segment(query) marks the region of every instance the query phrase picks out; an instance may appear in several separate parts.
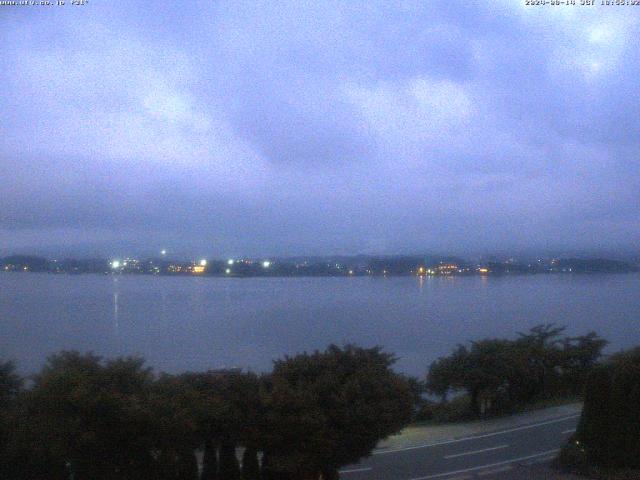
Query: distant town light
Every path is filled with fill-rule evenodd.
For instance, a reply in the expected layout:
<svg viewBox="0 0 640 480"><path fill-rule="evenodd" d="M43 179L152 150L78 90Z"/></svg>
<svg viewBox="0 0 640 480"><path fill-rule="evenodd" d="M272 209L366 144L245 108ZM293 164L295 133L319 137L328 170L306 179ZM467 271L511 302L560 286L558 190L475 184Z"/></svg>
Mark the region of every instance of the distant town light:
<svg viewBox="0 0 640 480"><path fill-rule="evenodd" d="M234 260L233 259L229 259L227 262L228 265L232 265L234 264Z"/></svg>
<svg viewBox="0 0 640 480"><path fill-rule="evenodd" d="M113 262L112 260L111 267L114 269L116 269L120 267L120 262L118 260L114 260Z"/></svg>
<svg viewBox="0 0 640 480"><path fill-rule="evenodd" d="M269 268L271 264L271 262L269 261L263 261L262 264L263 268Z"/></svg>
<svg viewBox="0 0 640 480"><path fill-rule="evenodd" d="M202 261L201 259L199 263L201 267L202 265L203 267L207 265L207 261L206 259L202 259Z"/></svg>
<svg viewBox="0 0 640 480"><path fill-rule="evenodd" d="M231 269L227 268L225 271L226 274L230 274L231 273Z"/></svg>

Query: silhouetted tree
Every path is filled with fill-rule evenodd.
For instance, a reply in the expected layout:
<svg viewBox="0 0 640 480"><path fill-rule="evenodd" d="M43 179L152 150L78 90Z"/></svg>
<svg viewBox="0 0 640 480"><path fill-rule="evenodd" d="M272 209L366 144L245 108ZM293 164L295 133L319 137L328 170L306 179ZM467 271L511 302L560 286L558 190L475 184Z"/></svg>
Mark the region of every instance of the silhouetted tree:
<svg viewBox="0 0 640 480"><path fill-rule="evenodd" d="M261 431L261 401L259 393L259 381L256 375L247 373L220 371L211 371L198 373L186 373L175 377L165 376L167 399L171 408L167 411L171 414L177 410L187 425L191 425L192 448L204 445L203 470L201 478L209 480L218 478L233 479L239 476L238 463L234 453L237 446L255 446Z"/></svg>
<svg viewBox="0 0 640 480"><path fill-rule="evenodd" d="M0 362L0 412L6 409L14 402L21 390L23 385L23 379L15 372L15 364L9 360L4 362Z"/></svg>
<svg viewBox="0 0 640 480"><path fill-rule="evenodd" d="M269 447L268 460L269 475L286 476L297 479L335 478L337 471L341 466L355 462L369 454L380 440L398 431L410 420L413 406L411 392L406 380L390 369L396 358L378 348L365 349L350 345L343 348L331 345L326 351L300 355L275 362L273 373L264 383L264 394L269 428L265 440Z"/></svg>
<svg viewBox="0 0 640 480"><path fill-rule="evenodd" d="M596 367L589 377L585 391L585 401L581 419L576 432L576 438L584 449L587 458L591 463L610 468L640 468L640 391L640 346L632 350L614 356L604 365Z"/></svg>
<svg viewBox="0 0 640 480"><path fill-rule="evenodd" d="M35 376L33 388L23 396L20 414L24 426L16 437L31 445L33 457L24 469L31 470L32 478L62 478L72 472L76 480L111 478L144 478L153 467L154 426L153 418L147 407L149 388L153 379L150 370L145 368L141 359L130 358L104 362L92 354L82 355L76 352L63 352L49 358L41 372ZM48 475L42 476L44 470L49 470Z"/></svg>
<svg viewBox="0 0 640 480"><path fill-rule="evenodd" d="M560 354L561 375L562 385L567 389L569 394L581 394L589 374L597 363L602 354L603 349L609 343L601 338L594 332L591 332L583 336L564 338L562 344L562 350Z"/></svg>
<svg viewBox="0 0 640 480"><path fill-rule="evenodd" d="M0 478L17 478L19 471L15 467L19 455L18 446L15 441L15 431L19 426L19 422L17 418L17 407L16 402L23 386L23 379L16 373L14 363L10 361L0 362Z"/></svg>
<svg viewBox="0 0 640 480"><path fill-rule="evenodd" d="M517 340L489 339L472 342L469 348L460 344L450 356L441 358L431 364L426 383L429 392L440 396L443 402L450 391L465 391L469 396L473 414L478 415L487 411L504 411L537 399L580 392L586 376L596 363L606 343L593 332L585 336L560 338L565 327L557 327L553 324L534 326L527 334L520 334Z"/></svg>
<svg viewBox="0 0 640 480"><path fill-rule="evenodd" d="M449 357L442 357L432 363L429 369L426 384L427 391L440 397L442 403L446 402L447 396L450 392L464 388L464 381L465 369L467 364L469 353L465 346L459 345Z"/></svg>
<svg viewBox="0 0 640 480"><path fill-rule="evenodd" d="M520 383L516 389L516 385L512 385L512 398L517 402L525 402L535 397L557 390L559 374L557 369L561 362L561 352L558 348L562 341L560 336L567 327L556 327L554 323L533 326L527 333L519 333L519 337L515 344L521 365L524 369L523 376L519 377Z"/></svg>
<svg viewBox="0 0 640 480"><path fill-rule="evenodd" d="M408 422L422 389L420 383L392 372L394 357L378 348L364 349L350 345L343 348L331 346L326 351L300 355L275 362L272 374L261 378L249 373L221 371L154 376L140 358L122 358L106 361L96 355L64 352L51 356L38 374L34 376L32 387L23 391L12 364L0 364L0 393L1 473L3 479L60 480L74 479L119 480L195 480L197 475L195 450L204 446L202 480L233 480L278 480L335 479L339 468L370 453L379 440L397 431ZM237 448L244 448L242 474L236 456ZM258 461L258 452L263 452L262 468Z"/></svg>

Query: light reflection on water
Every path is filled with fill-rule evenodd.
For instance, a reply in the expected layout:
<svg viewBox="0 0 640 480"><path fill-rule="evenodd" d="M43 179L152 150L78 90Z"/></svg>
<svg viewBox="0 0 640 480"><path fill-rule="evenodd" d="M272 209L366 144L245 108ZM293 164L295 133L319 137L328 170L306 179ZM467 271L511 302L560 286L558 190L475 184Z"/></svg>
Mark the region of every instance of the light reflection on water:
<svg viewBox="0 0 640 480"><path fill-rule="evenodd" d="M141 354L157 369L172 371L238 366L259 371L269 369L273 359L305 350L323 348L330 343L354 342L366 346L381 345L399 356L398 369L421 376L431 361L449 352L459 342L491 336L512 336L542 322L555 322L569 327L568 334L584 334L593 329L612 342L612 351L640 343L640 275L548 275L501 277L414 278L264 278L244 279L136 276L16 274L0 274L0 357L16 359L25 373L39 367L47 354L63 349L91 350L105 356Z"/></svg>

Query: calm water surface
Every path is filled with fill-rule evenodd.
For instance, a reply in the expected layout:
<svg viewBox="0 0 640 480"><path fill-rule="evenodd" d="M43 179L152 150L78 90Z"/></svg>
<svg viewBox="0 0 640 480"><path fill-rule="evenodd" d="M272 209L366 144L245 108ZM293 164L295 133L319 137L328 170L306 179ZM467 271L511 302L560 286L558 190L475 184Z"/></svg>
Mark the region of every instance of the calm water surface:
<svg viewBox="0 0 640 480"><path fill-rule="evenodd" d="M611 342L610 352L640 343L640 275L539 275L535 276L434 278L249 278L245 279L92 275L61 275L0 273L0 357L15 359L24 373L37 369L49 354L65 348L92 351L105 356L141 354L158 370L171 371L237 366L259 371L268 370L273 359L305 350L321 349L331 343L355 342L364 346L381 345L400 356L397 369L422 376L431 360L447 353L458 343L490 336L512 336L539 323L554 322L568 326L568 334L584 334L593 329Z"/></svg>

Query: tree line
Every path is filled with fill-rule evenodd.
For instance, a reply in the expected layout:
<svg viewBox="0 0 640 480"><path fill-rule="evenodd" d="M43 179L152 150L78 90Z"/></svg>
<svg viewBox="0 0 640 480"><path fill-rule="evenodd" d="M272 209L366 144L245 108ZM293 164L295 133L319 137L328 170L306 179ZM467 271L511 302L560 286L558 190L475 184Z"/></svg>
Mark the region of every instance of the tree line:
<svg viewBox="0 0 640 480"><path fill-rule="evenodd" d="M65 351L51 356L41 370L27 381L19 376L11 362L0 363L0 479L58 480L110 479L215 480L297 480L338 479L338 468L367 456L380 440L400 430L412 417L413 399L408 380L391 369L396 357L379 348L339 347L332 345L322 352L306 353L278 360L269 374L213 371L155 375L140 358L121 358L106 360L92 354Z"/></svg>
<svg viewBox="0 0 640 480"><path fill-rule="evenodd" d="M541 399L580 395L607 342L594 333L576 337L562 336L565 328L551 324L539 325L513 339L485 339L458 346L451 354L432 363L424 381L393 372L394 356L379 347L329 346L326 350L300 354L275 361L271 372L262 375L234 370L157 374L138 357L108 359L67 350L49 357L40 372L28 378L19 377L12 362L0 363L0 478L44 480L72 479L245 480L335 480L341 467L351 464L370 454L380 440L399 431L412 420L425 419L425 412L435 404L427 396L438 396L440 406L464 397L467 401L466 418L508 412Z"/></svg>
<svg viewBox="0 0 640 480"><path fill-rule="evenodd" d="M440 397L441 403L445 404L451 395L466 395L469 406L469 416L477 417L482 415L505 413L540 400L562 397L577 396L581 394L587 377L598 361L607 342L594 332L575 337L563 336L565 327L559 327L554 324L537 325L525 333L520 333L516 339L487 339L471 342L469 346L460 344L449 356L440 358L431 364L427 375L426 388L429 393Z"/></svg>

